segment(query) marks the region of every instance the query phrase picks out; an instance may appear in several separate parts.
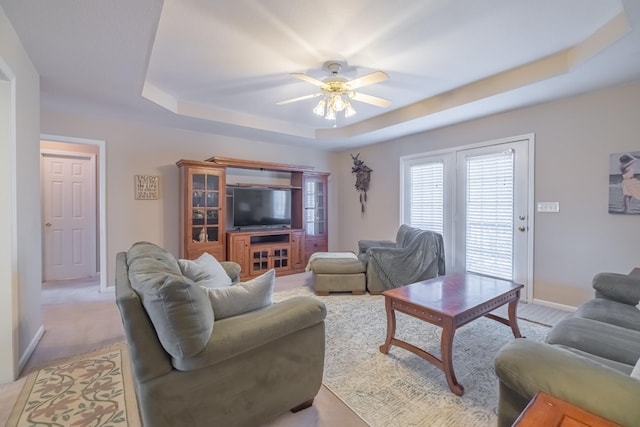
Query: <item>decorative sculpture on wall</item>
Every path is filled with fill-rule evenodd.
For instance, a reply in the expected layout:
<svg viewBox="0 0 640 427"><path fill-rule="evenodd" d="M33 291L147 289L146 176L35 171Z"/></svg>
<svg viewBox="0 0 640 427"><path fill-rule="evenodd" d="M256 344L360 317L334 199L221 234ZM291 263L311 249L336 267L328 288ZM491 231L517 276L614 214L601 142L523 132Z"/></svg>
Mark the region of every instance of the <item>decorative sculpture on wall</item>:
<svg viewBox="0 0 640 427"><path fill-rule="evenodd" d="M365 204L367 200L367 192L369 188L370 180L370 176L372 169L365 165L363 160L359 159L360 152L355 156L351 155L353 162L352 173L356 174L356 179L355 188L359 191L360 195L361 211L363 214L365 211Z"/></svg>

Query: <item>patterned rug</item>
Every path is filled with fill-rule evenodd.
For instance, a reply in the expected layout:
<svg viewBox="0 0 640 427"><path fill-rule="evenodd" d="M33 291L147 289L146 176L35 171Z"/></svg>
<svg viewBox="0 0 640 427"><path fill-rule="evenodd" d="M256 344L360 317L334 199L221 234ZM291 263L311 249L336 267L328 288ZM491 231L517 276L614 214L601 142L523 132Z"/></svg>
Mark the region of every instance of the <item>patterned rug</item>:
<svg viewBox="0 0 640 427"><path fill-rule="evenodd" d="M79 427L124 426L130 425L128 416L127 405L131 399L127 394L134 393L126 350L126 345L122 342L101 350L56 362L30 373L6 426L68 426ZM136 410L134 405L129 413Z"/></svg>
<svg viewBox="0 0 640 427"><path fill-rule="evenodd" d="M498 383L493 362L495 355L502 346L514 339L510 328L487 318L480 318L456 330L453 347L453 364L456 377L466 390L461 398L450 392L442 371L412 353L398 347L391 347L388 356L377 350L386 338L386 319L383 296L335 294L325 297L317 297L307 288L275 293L274 300L281 300L300 295L312 295L324 302L327 308L326 329L326 356L323 383L373 427L402 426L486 427L497 424ZM419 346L438 356L441 329L398 312L396 336ZM519 319L520 332L528 339L542 341L550 328Z"/></svg>

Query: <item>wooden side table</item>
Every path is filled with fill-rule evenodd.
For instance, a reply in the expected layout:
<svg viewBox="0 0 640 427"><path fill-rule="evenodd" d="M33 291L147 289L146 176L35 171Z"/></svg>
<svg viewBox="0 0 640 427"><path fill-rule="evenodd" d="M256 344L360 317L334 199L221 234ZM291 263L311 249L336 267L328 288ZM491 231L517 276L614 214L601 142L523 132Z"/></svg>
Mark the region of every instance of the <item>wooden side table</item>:
<svg viewBox="0 0 640 427"><path fill-rule="evenodd" d="M549 427L622 427L621 425L608 420L543 392L539 392L529 404L515 422L512 427L538 427L542 426Z"/></svg>

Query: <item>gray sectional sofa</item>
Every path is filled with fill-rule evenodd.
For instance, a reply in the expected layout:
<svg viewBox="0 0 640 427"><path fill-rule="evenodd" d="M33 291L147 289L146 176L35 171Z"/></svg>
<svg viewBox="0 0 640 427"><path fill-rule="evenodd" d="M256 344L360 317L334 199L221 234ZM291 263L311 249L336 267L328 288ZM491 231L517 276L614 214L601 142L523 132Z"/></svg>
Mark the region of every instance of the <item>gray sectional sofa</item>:
<svg viewBox="0 0 640 427"><path fill-rule="evenodd" d="M509 427L538 391L542 391L625 426L640 426L640 308L640 277L611 273L602 273L595 276L593 283L595 298L580 306L573 316L558 323L551 330L544 343L533 342L526 339L518 339L508 344L500 350L495 359L495 368L499 381L499 427Z"/></svg>
<svg viewBox="0 0 640 427"><path fill-rule="evenodd" d="M204 290L182 275L178 262L171 254L155 245L143 242L134 245L129 251L118 253L116 264L116 299L121 315L131 359L138 404L144 426L190 426L257 426L289 410L305 408L311 404L320 387L323 373L325 342L324 318L326 314L324 305L311 297L298 297L241 314L214 321L211 305ZM232 264L222 264L228 272L238 274Z"/></svg>

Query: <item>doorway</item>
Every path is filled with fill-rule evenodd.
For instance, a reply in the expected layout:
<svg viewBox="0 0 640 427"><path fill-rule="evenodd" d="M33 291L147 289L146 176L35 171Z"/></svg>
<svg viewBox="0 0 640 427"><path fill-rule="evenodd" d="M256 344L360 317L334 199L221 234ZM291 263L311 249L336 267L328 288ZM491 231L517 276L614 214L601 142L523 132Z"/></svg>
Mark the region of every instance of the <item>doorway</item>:
<svg viewBox="0 0 640 427"><path fill-rule="evenodd" d="M43 234L43 281L63 280L96 276L97 252L96 214L97 210L96 196L95 153L65 152L41 148L42 174L42 212L44 225Z"/></svg>
<svg viewBox="0 0 640 427"><path fill-rule="evenodd" d="M525 284L522 299L530 302L533 298L533 186L534 136L531 134L405 157L401 158L401 216L403 223L440 232L444 239L447 272L470 272L493 276Z"/></svg>
<svg viewBox="0 0 640 427"><path fill-rule="evenodd" d="M104 141L46 135L41 135L42 224L43 248L43 281L93 277L93 280L98 280L100 293L107 290L106 277L106 252L105 187Z"/></svg>

